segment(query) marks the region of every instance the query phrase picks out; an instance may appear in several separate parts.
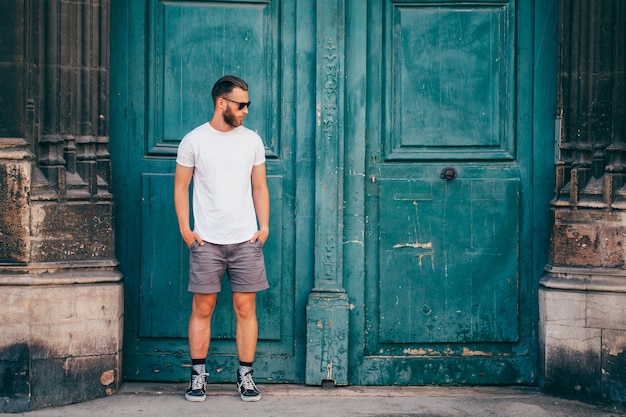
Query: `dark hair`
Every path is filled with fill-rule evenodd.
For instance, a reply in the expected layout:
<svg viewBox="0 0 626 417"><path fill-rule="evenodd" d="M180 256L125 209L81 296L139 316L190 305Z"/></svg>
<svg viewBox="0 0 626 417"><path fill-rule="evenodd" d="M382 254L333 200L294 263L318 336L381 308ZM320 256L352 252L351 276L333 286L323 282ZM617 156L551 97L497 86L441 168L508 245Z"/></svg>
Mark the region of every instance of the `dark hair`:
<svg viewBox="0 0 626 417"><path fill-rule="evenodd" d="M226 75L217 80L213 87L212 92L212 98L215 105L216 99L230 93L236 87L238 87L245 91L248 91L248 84L243 80L235 76L231 75Z"/></svg>

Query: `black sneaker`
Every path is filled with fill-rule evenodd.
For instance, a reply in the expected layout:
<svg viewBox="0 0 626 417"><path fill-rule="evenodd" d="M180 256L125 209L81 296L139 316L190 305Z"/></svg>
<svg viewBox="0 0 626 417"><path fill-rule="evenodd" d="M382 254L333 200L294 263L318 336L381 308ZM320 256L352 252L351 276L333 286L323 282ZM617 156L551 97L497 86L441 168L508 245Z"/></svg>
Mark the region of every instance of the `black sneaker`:
<svg viewBox="0 0 626 417"><path fill-rule="evenodd" d="M193 370L191 376L189 386L185 394L185 398L189 401L196 402L200 402L206 400L206 377L209 375L206 373L198 374Z"/></svg>
<svg viewBox="0 0 626 417"><path fill-rule="evenodd" d="M240 394L241 399L248 402L259 401L261 397L260 393L255 384L252 378L252 371L250 371L243 376L243 379L237 370L237 387Z"/></svg>

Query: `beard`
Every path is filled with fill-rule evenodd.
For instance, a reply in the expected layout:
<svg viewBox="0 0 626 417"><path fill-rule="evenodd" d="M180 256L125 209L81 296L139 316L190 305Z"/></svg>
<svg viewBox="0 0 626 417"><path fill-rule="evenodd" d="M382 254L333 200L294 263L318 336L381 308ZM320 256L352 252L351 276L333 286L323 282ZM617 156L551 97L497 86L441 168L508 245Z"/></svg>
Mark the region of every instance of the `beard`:
<svg viewBox="0 0 626 417"><path fill-rule="evenodd" d="M244 120L244 117L238 117L234 114L231 111L229 107L228 106L226 110L223 114L223 119L225 123L234 128L238 127L242 125Z"/></svg>

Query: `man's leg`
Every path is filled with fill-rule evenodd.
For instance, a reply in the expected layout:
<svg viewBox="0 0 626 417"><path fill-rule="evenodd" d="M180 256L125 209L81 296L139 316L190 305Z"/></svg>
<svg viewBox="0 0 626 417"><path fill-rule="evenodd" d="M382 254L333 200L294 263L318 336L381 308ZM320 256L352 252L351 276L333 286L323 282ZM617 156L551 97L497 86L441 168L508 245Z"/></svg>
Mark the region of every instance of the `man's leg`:
<svg viewBox="0 0 626 417"><path fill-rule="evenodd" d="M247 401L258 401L260 398L260 394L252 379L252 365L256 351L258 335L258 323L256 313L256 293L233 292L233 305L237 320L236 329L236 342L240 366L238 371L237 380L238 387L242 400Z"/></svg>
<svg viewBox="0 0 626 417"><path fill-rule="evenodd" d="M211 336L211 318L216 304L217 294L200 294L196 293L193 295L192 310L188 326L188 333L190 352L191 359L197 359L206 358L208 352Z"/></svg>
<svg viewBox="0 0 626 417"><path fill-rule="evenodd" d="M237 320L236 325L236 341L239 360L245 362L253 362L256 350L258 334L258 325L256 313L256 293L249 293L233 292L233 305Z"/></svg>
<svg viewBox="0 0 626 417"><path fill-rule="evenodd" d="M193 295L192 310L188 326L188 335L190 350L190 354L192 361L192 372L189 387L185 395L186 399L190 401L204 401L206 397L205 392L206 385L205 384L207 374L205 368L206 359L210 342L211 334L211 318L216 304L217 294L200 294L196 293Z"/></svg>

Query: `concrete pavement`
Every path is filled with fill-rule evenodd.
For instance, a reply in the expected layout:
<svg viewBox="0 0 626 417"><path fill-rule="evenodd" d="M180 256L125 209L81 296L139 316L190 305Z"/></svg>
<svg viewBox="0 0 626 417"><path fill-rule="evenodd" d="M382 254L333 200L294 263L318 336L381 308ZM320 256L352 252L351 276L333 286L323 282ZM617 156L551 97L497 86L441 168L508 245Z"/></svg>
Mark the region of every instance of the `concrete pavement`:
<svg viewBox="0 0 626 417"><path fill-rule="evenodd" d="M453 417L461 416L550 417L626 417L626 409L594 406L544 395L536 387L433 387L429 386L401 387L397 386L373 387L348 387L326 388L295 385L282 385L258 384L262 394L261 402L247 403L240 400L233 385L209 385L205 402L194 403L186 401L183 394L187 384L125 383L118 394L84 403L31 411L26 413L4 414L0 416L53 417L93 417L116 416L177 417L192 416L283 417L355 416L362 417Z"/></svg>

